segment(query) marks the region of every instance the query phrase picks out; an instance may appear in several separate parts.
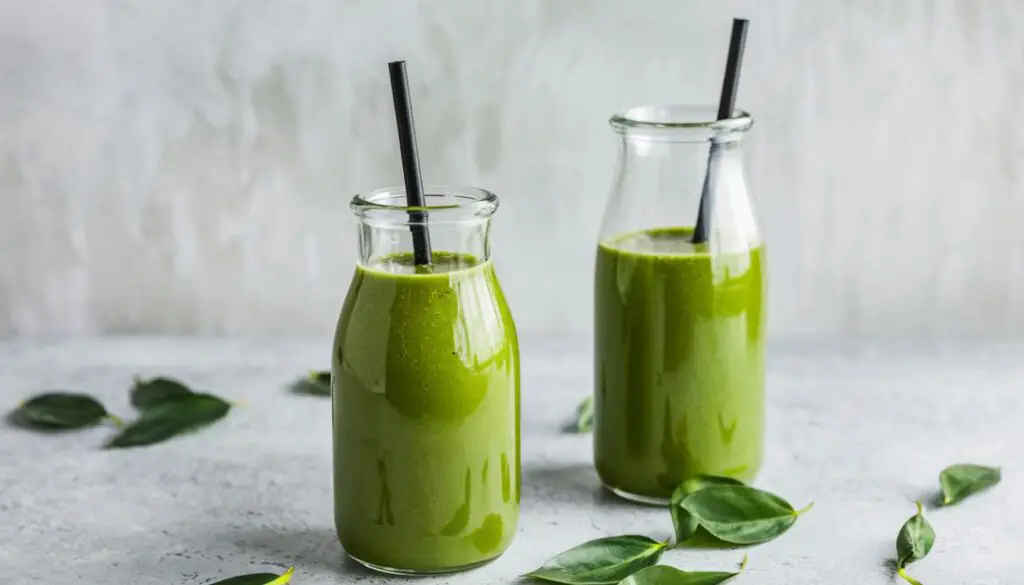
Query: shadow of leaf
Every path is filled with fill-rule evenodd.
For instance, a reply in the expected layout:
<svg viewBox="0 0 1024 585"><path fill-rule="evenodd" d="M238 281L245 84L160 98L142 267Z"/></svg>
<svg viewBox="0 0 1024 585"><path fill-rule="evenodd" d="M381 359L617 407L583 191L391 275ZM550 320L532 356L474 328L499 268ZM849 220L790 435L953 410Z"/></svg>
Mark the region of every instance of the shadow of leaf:
<svg viewBox="0 0 1024 585"><path fill-rule="evenodd" d="M577 426L577 422L574 420L565 423L561 429L563 433L568 434L587 435L591 434L591 430L580 431Z"/></svg>
<svg viewBox="0 0 1024 585"><path fill-rule="evenodd" d="M881 564L885 570L887 575L890 579L894 579L898 573L898 562L895 557L891 557L884 560Z"/></svg>
<svg viewBox="0 0 1024 585"><path fill-rule="evenodd" d="M709 533L703 527L698 527L696 533L689 539L677 546L677 548L684 549L703 549L726 550L737 550L747 548L749 546L737 545L720 540Z"/></svg>
<svg viewBox="0 0 1024 585"><path fill-rule="evenodd" d="M309 396L326 397L331 397L331 387L310 380L307 378L303 378L295 381L288 386L289 391L294 394Z"/></svg>

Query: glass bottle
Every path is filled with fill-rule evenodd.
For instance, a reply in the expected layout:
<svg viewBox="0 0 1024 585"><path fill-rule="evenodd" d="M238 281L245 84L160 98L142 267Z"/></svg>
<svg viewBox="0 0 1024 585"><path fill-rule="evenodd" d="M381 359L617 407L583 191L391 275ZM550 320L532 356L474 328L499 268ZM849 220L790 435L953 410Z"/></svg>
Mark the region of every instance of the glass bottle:
<svg viewBox="0 0 1024 585"><path fill-rule="evenodd" d="M764 424L765 258L743 168L740 146L753 118L738 110L731 119L716 121L714 107L644 106L611 117L610 124L621 138L619 161L600 231L595 274L595 395L594 452L596 469L604 485L624 498L664 505L684 478L700 474L727 476L744 481L752 481L762 463ZM707 192L708 233L699 244L692 241L702 193Z"/></svg>
<svg viewBox="0 0 1024 585"><path fill-rule="evenodd" d="M443 573L470 568L497 557L508 547L517 529L520 493L519 403L519 351L515 326L490 260L489 224L499 202L493 193L469 187L429 187L424 190L433 264L427 269L414 266L411 225L423 217L406 207L404 189L385 189L354 197L351 207L359 222L359 260L338 321L332 360L335 520L339 538L348 555L372 569L401 574Z"/></svg>

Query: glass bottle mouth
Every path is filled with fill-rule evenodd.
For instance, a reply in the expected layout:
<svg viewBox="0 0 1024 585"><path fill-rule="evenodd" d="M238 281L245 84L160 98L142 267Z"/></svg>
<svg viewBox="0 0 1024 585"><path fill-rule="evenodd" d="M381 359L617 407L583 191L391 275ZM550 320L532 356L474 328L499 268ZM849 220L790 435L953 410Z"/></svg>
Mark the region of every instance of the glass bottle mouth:
<svg viewBox="0 0 1024 585"><path fill-rule="evenodd" d="M752 127L753 119L748 112L737 109L733 111L733 117L717 121L717 107L694 105L643 105L616 113L609 119L609 123L616 132L623 135L636 136L678 142L702 142L712 139L727 139L732 136L737 138Z"/></svg>
<svg viewBox="0 0 1024 585"><path fill-rule="evenodd" d="M498 208L499 202L495 194L484 189L467 186L439 185L425 185L424 190L425 206L409 206L406 197L406 190L404 186L383 188L355 195L351 201L350 208L355 215L362 220L375 219L394 222L410 223L409 212L426 212L430 224L447 223L459 223L475 219L486 219L493 215Z"/></svg>

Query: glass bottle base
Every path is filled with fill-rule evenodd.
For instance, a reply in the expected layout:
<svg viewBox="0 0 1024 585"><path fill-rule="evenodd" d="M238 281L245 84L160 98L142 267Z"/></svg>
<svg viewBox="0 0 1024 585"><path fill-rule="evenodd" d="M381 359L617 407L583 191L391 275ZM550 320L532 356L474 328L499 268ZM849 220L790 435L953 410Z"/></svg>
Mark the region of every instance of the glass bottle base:
<svg viewBox="0 0 1024 585"><path fill-rule="evenodd" d="M646 496L632 493L604 484L605 488L614 494L619 497L633 502L651 506L666 507L670 505L670 498L663 498Z"/></svg>
<svg viewBox="0 0 1024 585"><path fill-rule="evenodd" d="M490 558L477 562L450 568L434 569L406 569L383 566L363 560L351 554L347 555L358 563L373 571L385 574L407 577L425 577L442 575L467 571L478 568L491 562L501 556L500 554Z"/></svg>

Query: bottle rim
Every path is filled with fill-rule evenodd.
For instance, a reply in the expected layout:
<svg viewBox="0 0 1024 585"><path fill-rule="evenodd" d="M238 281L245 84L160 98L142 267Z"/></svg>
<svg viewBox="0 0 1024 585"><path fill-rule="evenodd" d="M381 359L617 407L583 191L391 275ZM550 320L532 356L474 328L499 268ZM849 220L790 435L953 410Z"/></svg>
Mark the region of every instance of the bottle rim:
<svg viewBox="0 0 1024 585"><path fill-rule="evenodd" d="M734 109L732 117L717 121L717 107L706 105L642 105L614 113L609 120L609 124L620 134L634 134L669 137L675 136L685 141L700 141L744 132L750 129L753 124L753 118L746 110Z"/></svg>
<svg viewBox="0 0 1024 585"><path fill-rule="evenodd" d="M492 192L478 187L454 185L425 185L423 189L426 206L408 206L406 198L406 190L404 186L387 187L356 194L350 202L350 210L358 217L362 219L385 216L392 217L399 221L409 222L408 213L424 213L430 217L430 223L447 222L459 222L475 219L487 218L493 215L499 206L498 197Z"/></svg>

